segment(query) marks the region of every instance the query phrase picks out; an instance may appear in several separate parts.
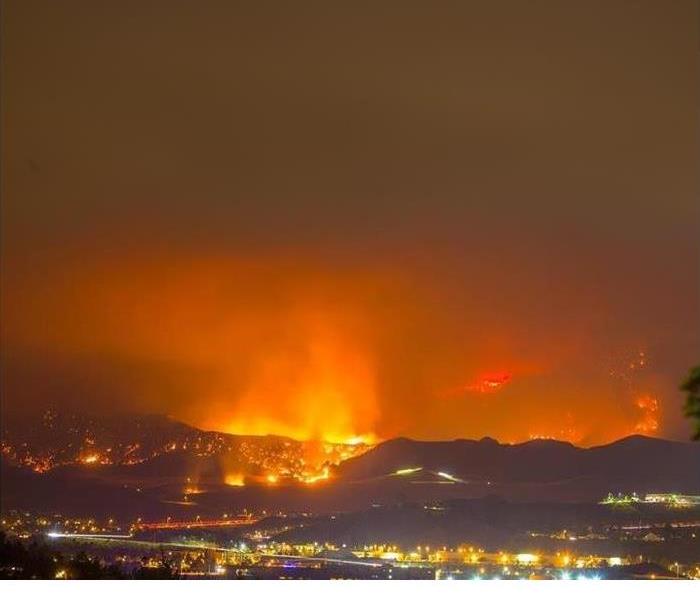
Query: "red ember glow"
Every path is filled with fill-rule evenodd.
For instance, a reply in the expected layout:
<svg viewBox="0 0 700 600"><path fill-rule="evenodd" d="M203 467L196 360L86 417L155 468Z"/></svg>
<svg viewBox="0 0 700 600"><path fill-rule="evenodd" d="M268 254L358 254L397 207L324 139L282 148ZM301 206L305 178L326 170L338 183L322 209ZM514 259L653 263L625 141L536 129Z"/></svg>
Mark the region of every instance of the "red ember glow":
<svg viewBox="0 0 700 600"><path fill-rule="evenodd" d="M499 371L482 375L475 381L465 387L466 390L471 392L486 393L492 393L497 391L512 380L512 373L505 371Z"/></svg>

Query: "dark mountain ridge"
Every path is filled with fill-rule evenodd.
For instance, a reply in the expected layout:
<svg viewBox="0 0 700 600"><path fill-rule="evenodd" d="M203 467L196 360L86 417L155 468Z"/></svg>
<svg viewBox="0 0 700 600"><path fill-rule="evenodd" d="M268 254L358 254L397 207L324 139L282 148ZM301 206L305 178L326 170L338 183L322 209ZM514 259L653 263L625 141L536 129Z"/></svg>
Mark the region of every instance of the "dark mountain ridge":
<svg viewBox="0 0 700 600"><path fill-rule="evenodd" d="M379 477L409 468L446 473L467 483L487 482L498 483L551 483L583 478L607 479L614 490L616 481L624 488L635 482L643 486L672 486L676 491L695 492L700 491L700 444L639 436L631 436L608 444L589 448L580 448L569 443L551 440L535 440L518 444L501 444L491 439L426 442L399 438L380 444L366 453L343 462L336 469L338 477L347 481L357 481Z"/></svg>
<svg viewBox="0 0 700 600"><path fill-rule="evenodd" d="M82 508L111 512L116 502L125 510L139 514L220 513L243 507L318 511L349 510L408 502L420 504L497 495L505 499L529 502L598 502L609 492L700 494L700 444L634 436L599 446L582 449L564 441L536 440L518 444L502 444L488 437L480 440L420 441L396 437L370 449L327 445L271 436L241 436L201 431L168 418L156 416L97 420L53 417L34 427L3 422L2 496L3 508L65 510L80 500ZM308 479L310 457L331 467L328 479Z"/></svg>

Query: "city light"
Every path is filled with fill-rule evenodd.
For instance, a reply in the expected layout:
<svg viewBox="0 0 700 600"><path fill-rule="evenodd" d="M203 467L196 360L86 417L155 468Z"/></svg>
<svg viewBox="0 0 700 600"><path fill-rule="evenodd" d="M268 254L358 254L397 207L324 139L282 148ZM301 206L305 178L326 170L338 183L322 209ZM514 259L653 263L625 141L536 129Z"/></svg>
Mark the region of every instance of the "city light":
<svg viewBox="0 0 700 600"><path fill-rule="evenodd" d="M332 564L382 567L387 570L383 575L397 577L397 569L401 570L401 579L412 569L430 569L436 579L514 580L519 579L547 579L593 581L618 575L605 571L611 567L642 565L649 561L642 556L626 557L556 551L537 553L530 551L518 552L510 546L489 550L464 542L457 546L442 545L438 548L423 545L404 547L391 543L378 543L361 546L324 541L274 542L271 537L296 527L279 521L288 517L283 513L277 513L278 518L268 525L265 518L276 513L261 511L257 514L244 511L240 513L219 513L215 518L203 514L187 520L165 517L159 522L144 522L140 517L125 523L112 516L101 519L90 517L81 518L39 514L19 514L3 515L2 524L22 537L38 532L60 545L62 538L101 545L106 541L142 544L149 543L150 535L143 532L173 530L173 536L152 543L166 546L170 554L177 552L220 552L215 563L203 569L201 561L181 566L183 577L230 576L231 570L226 567L244 562L277 567L286 564L302 569L301 561L308 561L317 568ZM243 538L217 547L211 540L192 538L182 539L179 532L191 529L230 529L239 527ZM684 566L678 559L668 567L676 578L700 576L700 569L693 565ZM574 529L551 531L551 539L568 540ZM75 576L68 567L60 563L55 565L55 573L66 570L66 578ZM348 554L344 558L325 554L342 550ZM645 578L662 578L661 572L650 572ZM160 563L153 557L147 563L155 568ZM695 520L687 522L693 528L700 526ZM689 531L687 535L689 540L694 531Z"/></svg>

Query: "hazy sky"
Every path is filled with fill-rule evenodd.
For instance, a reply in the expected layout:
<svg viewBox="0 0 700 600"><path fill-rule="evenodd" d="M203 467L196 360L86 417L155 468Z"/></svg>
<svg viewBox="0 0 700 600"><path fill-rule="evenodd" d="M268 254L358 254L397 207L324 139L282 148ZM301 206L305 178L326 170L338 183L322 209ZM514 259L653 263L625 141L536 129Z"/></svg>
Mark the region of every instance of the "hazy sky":
<svg viewBox="0 0 700 600"><path fill-rule="evenodd" d="M442 438L491 436L508 441L551 435L590 445L634 432L688 438L678 382L700 356L700 213L698 168L698 11L696 1L478 2L95 2L15 0L3 3L2 325L4 408L74 407L165 412L199 426L231 431L345 439L354 436Z"/></svg>

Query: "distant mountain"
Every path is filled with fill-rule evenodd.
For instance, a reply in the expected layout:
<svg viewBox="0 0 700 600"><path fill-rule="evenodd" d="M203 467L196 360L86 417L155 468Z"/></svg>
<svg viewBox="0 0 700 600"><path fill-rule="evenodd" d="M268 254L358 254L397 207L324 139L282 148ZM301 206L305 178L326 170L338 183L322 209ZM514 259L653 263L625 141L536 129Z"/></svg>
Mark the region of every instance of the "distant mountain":
<svg viewBox="0 0 700 600"><path fill-rule="evenodd" d="M91 464L136 464L162 454L178 450L213 453L226 448L227 436L219 433L202 431L162 415L139 415L123 414L112 416L95 416L72 413L59 413L49 409L40 418L27 416L15 417L5 414L2 425L3 456L14 463L29 467L38 472L43 472L59 466L78 463Z"/></svg>
<svg viewBox="0 0 700 600"><path fill-rule="evenodd" d="M336 469L337 476L344 481L361 481L391 476L417 481L433 478L438 474L448 481L468 486L486 484L490 486L535 484L551 486L577 482L602 482L611 490L628 490L636 486L639 490L668 489L681 492L700 492L700 444L678 442L640 436L631 436L603 446L580 448L569 443L545 440L536 440L518 444L501 444L492 439L424 442L401 438L390 440L377 446L361 456L344 461Z"/></svg>
<svg viewBox="0 0 700 600"><path fill-rule="evenodd" d="M220 514L243 508L320 512L356 510L414 503L420 506L489 496L515 502L544 503L554 502L597 503L609 492L673 492L700 495L700 445L638 436L629 437L604 446L583 449L564 442L538 440L520 444L501 444L492 439L427 442L398 438L381 443L373 448L297 441L276 436L241 436L202 431L163 416L126 416L107 418L49 414L37 422L3 420L1 497L3 508L34 509L78 514L82 510L111 514L117 509L127 514L152 515Z"/></svg>
<svg viewBox="0 0 700 600"><path fill-rule="evenodd" d="M10 465L26 467L38 473L43 473L59 468L82 466L106 474L134 477L169 477L191 478L214 477L217 482L223 482L227 475L263 477L271 473L280 478L300 479L317 476L324 468L365 451L367 446L300 441L278 436L248 436L201 430L162 415L136 415L96 416L48 411L39 418L5 416L2 425L2 457Z"/></svg>

